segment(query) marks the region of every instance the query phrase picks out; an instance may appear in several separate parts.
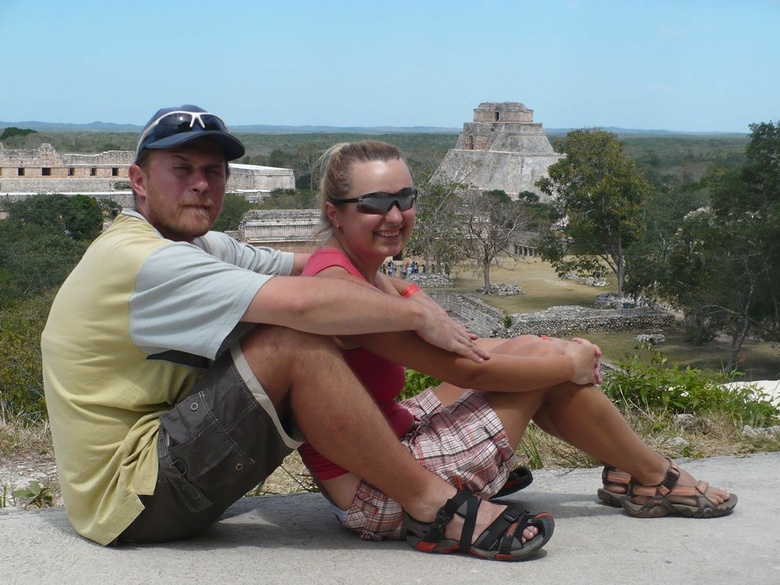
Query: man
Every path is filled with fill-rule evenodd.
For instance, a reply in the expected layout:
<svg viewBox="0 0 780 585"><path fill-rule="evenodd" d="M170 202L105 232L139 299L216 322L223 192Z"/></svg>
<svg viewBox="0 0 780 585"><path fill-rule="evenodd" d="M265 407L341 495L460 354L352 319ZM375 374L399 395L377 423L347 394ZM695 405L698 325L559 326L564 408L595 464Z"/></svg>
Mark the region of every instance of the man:
<svg viewBox="0 0 780 585"><path fill-rule="evenodd" d="M160 109L144 128L129 175L135 198L135 210L123 210L109 229L96 239L57 294L42 339L44 384L63 496L71 522L80 534L105 546L116 541L155 542L186 537L201 532L231 504L268 476L305 436L323 455L380 487L417 520L430 522L456 489L420 467L402 447L382 415L343 360L328 336L383 331L413 330L432 343L478 362L488 356L475 348L471 334L426 303L388 295L344 280L297 276L307 257L243 245L222 234L209 231L221 211L230 161L243 156L244 148L217 116L193 105ZM481 509L477 528L487 526L504 508L487 504Z"/></svg>

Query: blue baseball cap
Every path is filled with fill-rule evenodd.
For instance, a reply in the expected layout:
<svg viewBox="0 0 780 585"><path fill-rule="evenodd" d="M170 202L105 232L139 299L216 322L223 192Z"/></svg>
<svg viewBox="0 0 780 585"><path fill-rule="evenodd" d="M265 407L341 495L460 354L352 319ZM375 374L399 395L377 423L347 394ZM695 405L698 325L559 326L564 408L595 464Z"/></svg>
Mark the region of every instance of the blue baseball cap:
<svg viewBox="0 0 780 585"><path fill-rule="evenodd" d="M207 138L216 143L222 150L226 160L230 161L242 157L245 153L244 145L237 138L230 134L224 121L216 115L196 106L187 104L177 107L169 107L158 110L154 116L149 120L140 136L136 152L136 162L144 149L167 149L175 147L196 139Z"/></svg>

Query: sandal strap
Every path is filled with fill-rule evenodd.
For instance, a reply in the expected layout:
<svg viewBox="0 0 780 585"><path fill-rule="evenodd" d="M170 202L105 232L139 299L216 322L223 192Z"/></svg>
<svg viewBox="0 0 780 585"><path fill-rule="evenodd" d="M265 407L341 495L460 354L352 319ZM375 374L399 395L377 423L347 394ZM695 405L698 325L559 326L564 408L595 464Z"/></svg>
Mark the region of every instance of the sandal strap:
<svg viewBox="0 0 780 585"><path fill-rule="evenodd" d="M460 512L462 504L458 511L458 515L464 516L464 524L461 532L461 536L459 542L459 549L462 551L469 551L471 548L471 542L476 524L477 516L479 507L482 501L477 495L472 495L465 501L466 511L465 515Z"/></svg>
<svg viewBox="0 0 780 585"><path fill-rule="evenodd" d="M680 478L680 473L679 468L675 462L670 459L666 459L669 461L669 466L666 473L666 477L660 485L658 490L663 491L661 488L668 490L665 495L671 492L677 484Z"/></svg>
<svg viewBox="0 0 780 585"><path fill-rule="evenodd" d="M533 518L526 510L515 507L509 507L486 528L474 544L474 546L488 550L496 550L503 554L510 554L512 550L513 542L516 538L521 539L517 532L521 532L532 523Z"/></svg>
<svg viewBox="0 0 780 585"><path fill-rule="evenodd" d="M631 480L631 476L626 472L620 470L612 466L604 466L602 472L602 485L613 484L628 484Z"/></svg>
<svg viewBox="0 0 780 585"><path fill-rule="evenodd" d="M473 492L466 490L458 490L455 496L449 499L437 512L435 520L430 524L430 528L422 540L426 542L436 543L441 541L444 537L446 526L460 509L462 505L473 497ZM475 511L471 529L472 533L476 520L476 513ZM464 515L467 519L465 524L468 524L468 518ZM464 524L464 533L466 528Z"/></svg>
<svg viewBox="0 0 780 585"><path fill-rule="evenodd" d="M658 484L650 486L643 485L638 482L632 477L631 480L629 493L633 496L654 496L658 495L665 496L672 492L675 488L680 478L680 472L677 463L668 458L669 465L664 480Z"/></svg>

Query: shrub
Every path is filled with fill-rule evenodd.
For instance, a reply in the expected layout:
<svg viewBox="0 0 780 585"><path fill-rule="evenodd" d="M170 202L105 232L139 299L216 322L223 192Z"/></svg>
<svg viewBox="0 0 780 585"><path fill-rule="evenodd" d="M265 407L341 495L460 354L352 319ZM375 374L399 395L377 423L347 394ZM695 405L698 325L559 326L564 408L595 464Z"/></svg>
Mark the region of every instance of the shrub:
<svg viewBox="0 0 780 585"><path fill-rule="evenodd" d="M655 352L649 365L643 364L637 356L619 363L619 370L612 372L606 377L603 390L608 397L619 405L637 406L656 411L660 410L675 413L703 414L718 413L727 414L740 423L755 426L766 426L777 422L780 414L765 395L753 388L725 389L722 384L733 381L738 372L728 373L684 367L671 363L659 352Z"/></svg>
<svg viewBox="0 0 780 585"><path fill-rule="evenodd" d="M441 381L432 376L406 368L406 383L400 399L406 399L417 395L429 387L434 387L439 385Z"/></svg>
<svg viewBox="0 0 780 585"><path fill-rule="evenodd" d="M33 422L45 419L46 412L42 381L40 338L54 294L50 291L13 304L0 310L0 386L3 390L0 396L0 415L4 420L8 418Z"/></svg>

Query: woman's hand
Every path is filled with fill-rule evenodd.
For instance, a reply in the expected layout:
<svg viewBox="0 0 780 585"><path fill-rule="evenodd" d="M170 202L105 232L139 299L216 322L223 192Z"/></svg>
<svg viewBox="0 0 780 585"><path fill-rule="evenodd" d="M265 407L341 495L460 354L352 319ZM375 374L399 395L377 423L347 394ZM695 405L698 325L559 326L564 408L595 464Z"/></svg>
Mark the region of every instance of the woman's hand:
<svg viewBox="0 0 780 585"><path fill-rule="evenodd" d="M599 359L602 353L598 346L582 338L574 338L564 346L564 354L568 356L572 359L574 367L574 373L570 381L580 385L593 384L601 384L603 381L600 370L600 364Z"/></svg>
<svg viewBox="0 0 780 585"><path fill-rule="evenodd" d="M440 348L460 355L477 363L481 363L490 357L489 352L479 348L475 343L477 336L461 325L456 322L442 310L425 310L424 315L424 321L421 327L416 330L417 334L427 342Z"/></svg>

